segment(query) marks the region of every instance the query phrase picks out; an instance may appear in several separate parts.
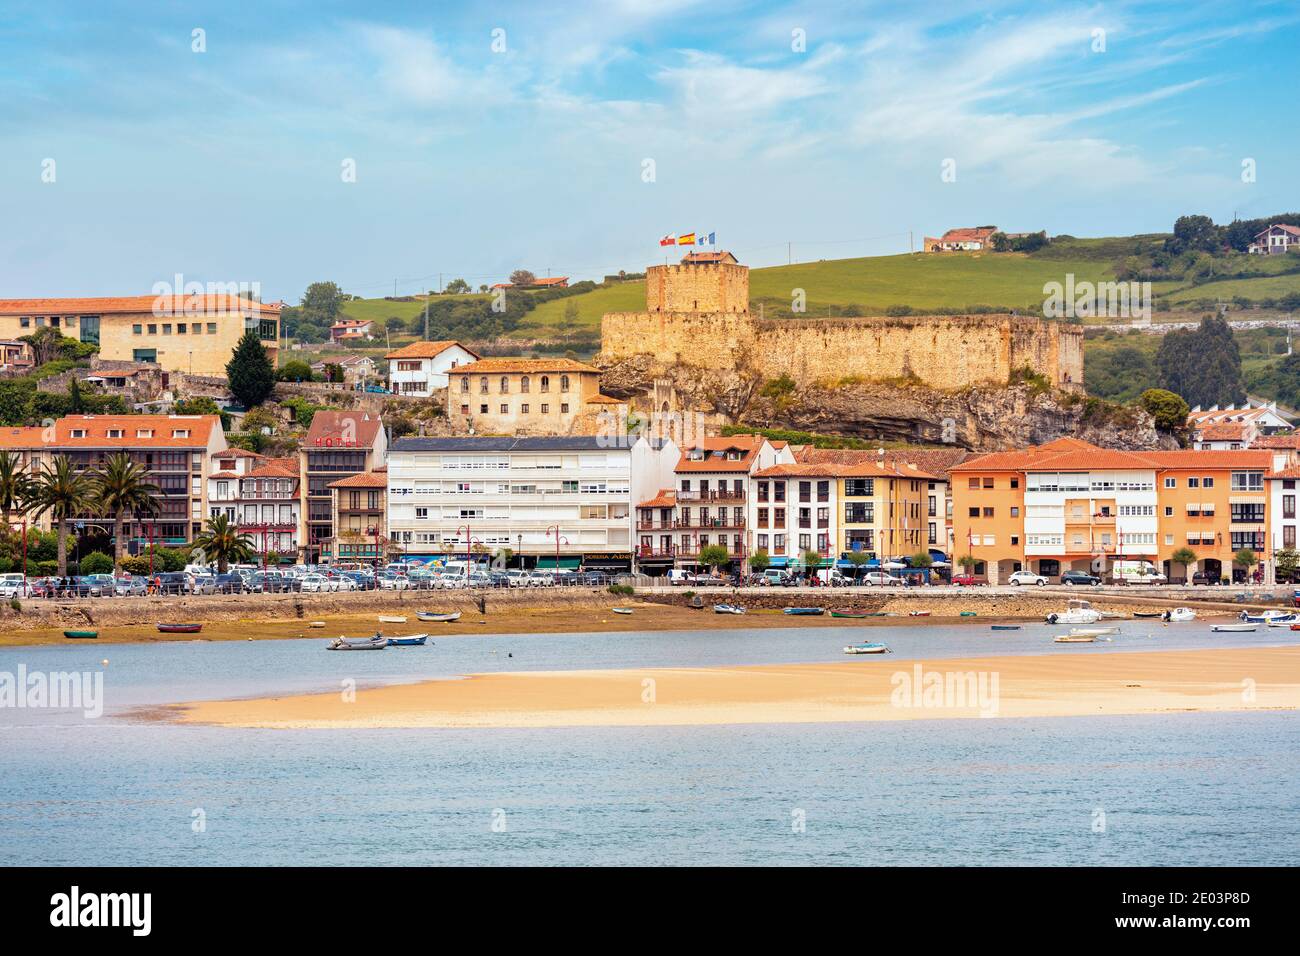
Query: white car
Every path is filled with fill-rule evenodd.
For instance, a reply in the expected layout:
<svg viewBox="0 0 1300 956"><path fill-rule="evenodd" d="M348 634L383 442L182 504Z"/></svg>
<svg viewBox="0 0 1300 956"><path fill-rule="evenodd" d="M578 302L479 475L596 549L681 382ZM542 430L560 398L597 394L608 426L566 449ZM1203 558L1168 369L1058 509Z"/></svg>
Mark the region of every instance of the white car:
<svg viewBox="0 0 1300 956"><path fill-rule="evenodd" d="M464 589L467 585L467 581L465 576L461 575L442 575L435 579L435 587L442 589Z"/></svg>
<svg viewBox="0 0 1300 956"><path fill-rule="evenodd" d="M305 593L322 593L331 590L329 580L322 575L316 574L308 574L300 577L299 582L299 590Z"/></svg>
<svg viewBox="0 0 1300 956"><path fill-rule="evenodd" d="M341 574L331 579L335 591L355 591L359 589L356 581L350 577Z"/></svg>
<svg viewBox="0 0 1300 956"><path fill-rule="evenodd" d="M0 597L11 598L25 596L30 593L25 577L22 573L7 573L0 576Z"/></svg>
<svg viewBox="0 0 1300 956"><path fill-rule="evenodd" d="M1049 583L1047 578L1043 576L1029 571L1022 570L1012 573L1007 582L1012 586L1027 585L1045 586Z"/></svg>
<svg viewBox="0 0 1300 956"><path fill-rule="evenodd" d="M863 575L862 584L870 586L876 585L881 586L903 586L904 582L902 578L884 571L870 571Z"/></svg>

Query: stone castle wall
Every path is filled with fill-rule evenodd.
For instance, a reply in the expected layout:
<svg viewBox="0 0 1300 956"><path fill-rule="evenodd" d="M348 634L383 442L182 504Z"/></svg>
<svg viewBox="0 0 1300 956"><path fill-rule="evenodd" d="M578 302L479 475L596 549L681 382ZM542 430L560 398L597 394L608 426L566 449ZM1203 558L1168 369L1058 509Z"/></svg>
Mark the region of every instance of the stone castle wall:
<svg viewBox="0 0 1300 956"><path fill-rule="evenodd" d="M787 320L758 320L746 313L655 312L606 314L602 321L602 359L613 362L648 353L660 362L724 369L746 361L767 378L786 374L800 383L851 378L874 381L913 376L934 387L952 389L985 383L1005 384L1012 371L1028 366L1059 387L1079 387L1083 380L1082 328L1051 321L1006 315L885 317Z"/></svg>
<svg viewBox="0 0 1300 956"><path fill-rule="evenodd" d="M749 310L748 268L734 263L716 262L652 266L647 269L647 310L652 313L661 312L743 313Z"/></svg>

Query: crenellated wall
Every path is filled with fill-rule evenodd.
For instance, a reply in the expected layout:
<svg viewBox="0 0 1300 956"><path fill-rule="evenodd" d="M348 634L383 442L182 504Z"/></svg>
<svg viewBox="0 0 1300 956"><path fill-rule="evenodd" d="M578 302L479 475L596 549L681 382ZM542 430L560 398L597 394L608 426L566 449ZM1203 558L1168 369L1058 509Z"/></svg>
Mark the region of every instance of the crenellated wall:
<svg viewBox="0 0 1300 956"><path fill-rule="evenodd" d="M785 374L801 383L852 378L869 381L913 376L935 387L953 389L984 383L1006 383L1011 372L1027 366L1047 377L1056 387L1078 387L1083 381L1082 328L1057 322L1009 315L876 317L787 320L756 320L747 313L654 312L606 314L602 321L602 358L612 362L647 353L662 362L712 368L733 368L742 358L768 378Z"/></svg>

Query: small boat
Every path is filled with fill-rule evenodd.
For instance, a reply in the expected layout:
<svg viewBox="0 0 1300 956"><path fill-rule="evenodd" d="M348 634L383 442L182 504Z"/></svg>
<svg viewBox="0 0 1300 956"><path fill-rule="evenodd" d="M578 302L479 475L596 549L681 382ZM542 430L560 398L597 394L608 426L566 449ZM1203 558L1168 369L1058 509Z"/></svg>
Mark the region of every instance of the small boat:
<svg viewBox="0 0 1300 956"><path fill-rule="evenodd" d="M425 633L389 638L386 645L392 647L401 646L423 646L426 642L429 635Z"/></svg>
<svg viewBox="0 0 1300 956"><path fill-rule="evenodd" d="M175 624L157 623L157 630L162 633L197 633L201 631L202 623L181 623Z"/></svg>
<svg viewBox="0 0 1300 956"><path fill-rule="evenodd" d="M746 613L746 609L742 606L726 603L714 604L714 608L715 613L724 614L742 614Z"/></svg>
<svg viewBox="0 0 1300 956"><path fill-rule="evenodd" d="M1096 637L1092 635L1074 634L1066 634L1064 635L1059 635L1054 638L1054 643L1095 643Z"/></svg>
<svg viewBox="0 0 1300 956"><path fill-rule="evenodd" d="M1288 624L1297 620L1293 611L1269 610L1254 614L1243 610L1239 615L1242 622L1267 624L1275 620L1285 620Z"/></svg>
<svg viewBox="0 0 1300 956"><path fill-rule="evenodd" d="M1092 607L1091 602L1081 599L1067 601L1067 610L1063 612L1054 612L1046 616L1047 623L1054 624L1092 624L1101 619L1102 613Z"/></svg>
<svg viewBox="0 0 1300 956"><path fill-rule="evenodd" d="M1237 624L1219 624L1211 626L1211 630L1215 632L1256 632L1258 623L1239 623Z"/></svg>
<svg viewBox="0 0 1300 956"><path fill-rule="evenodd" d="M1160 615L1166 622L1179 623L1189 622L1196 620L1197 615L1195 610L1187 607L1179 607L1167 610Z"/></svg>
<svg viewBox="0 0 1300 956"><path fill-rule="evenodd" d="M443 622L448 623L457 621L461 616L461 612L441 613L421 611L417 613L417 619L423 622Z"/></svg>
<svg viewBox="0 0 1300 956"><path fill-rule="evenodd" d="M844 654L874 654L891 653L890 648L886 645L882 643L860 643L847 645L843 649Z"/></svg>
<svg viewBox="0 0 1300 956"><path fill-rule="evenodd" d="M830 609L830 616L834 618L848 618L859 619L873 616L870 612L847 609Z"/></svg>
<svg viewBox="0 0 1300 956"><path fill-rule="evenodd" d="M377 620L382 623L392 623L403 624L407 622L407 618L404 616L384 615L380 615Z"/></svg>
<svg viewBox="0 0 1300 956"><path fill-rule="evenodd" d="M1290 630L1295 631L1300 631L1300 623L1294 623L1290 626Z"/></svg>
<svg viewBox="0 0 1300 956"><path fill-rule="evenodd" d="M313 621L308 623L308 628L322 628L326 626L326 621Z"/></svg>
<svg viewBox="0 0 1300 956"><path fill-rule="evenodd" d="M1154 611L1134 611L1131 615L1135 618L1157 618L1161 617L1168 612Z"/></svg>
<svg viewBox="0 0 1300 956"><path fill-rule="evenodd" d="M334 651L356 651L383 650L388 646L389 640L381 635L370 638L355 638L351 639L342 637L337 638L327 645L326 649Z"/></svg>
<svg viewBox="0 0 1300 956"><path fill-rule="evenodd" d="M971 611L963 611L958 615L961 617L972 617L977 616L977 612Z"/></svg>
<svg viewBox="0 0 1300 956"><path fill-rule="evenodd" d="M908 615L914 617L922 617L931 615L931 611L927 610L913 610L908 612Z"/></svg>
<svg viewBox="0 0 1300 956"><path fill-rule="evenodd" d="M1103 627L1081 628L1072 628L1070 634L1076 636L1088 636L1097 637L1107 635L1115 634L1119 632L1119 627L1114 627L1107 626Z"/></svg>
<svg viewBox="0 0 1300 956"><path fill-rule="evenodd" d="M825 609L818 607L788 607L783 609L783 613L787 615L821 615L825 613Z"/></svg>
<svg viewBox="0 0 1300 956"><path fill-rule="evenodd" d="M1021 625L995 624L991 626L991 630L1004 631L1012 631L1021 629Z"/></svg>
<svg viewBox="0 0 1300 956"><path fill-rule="evenodd" d="M619 607L614 607L610 609L614 613L624 615L630 615L633 613L633 609L629 608Z"/></svg>
<svg viewBox="0 0 1300 956"><path fill-rule="evenodd" d="M63 632L65 638L70 639L96 639L98 636L98 631L94 630L82 630L70 629Z"/></svg>
<svg viewBox="0 0 1300 956"><path fill-rule="evenodd" d="M1267 622L1267 626L1272 627L1290 627L1295 625L1299 619L1294 616L1274 618Z"/></svg>

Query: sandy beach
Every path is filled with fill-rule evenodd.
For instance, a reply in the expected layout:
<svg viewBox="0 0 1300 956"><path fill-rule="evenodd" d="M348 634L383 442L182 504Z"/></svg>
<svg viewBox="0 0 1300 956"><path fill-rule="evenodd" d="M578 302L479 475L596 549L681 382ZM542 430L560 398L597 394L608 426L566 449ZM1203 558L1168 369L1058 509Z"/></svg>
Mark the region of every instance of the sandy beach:
<svg viewBox="0 0 1300 956"><path fill-rule="evenodd" d="M927 719L1143 714L1182 711L1238 711L1300 708L1300 647L1106 653L1081 645L1075 653L931 660L862 657L829 663L707 668L664 668L471 674L464 678L359 690L351 703L337 693L181 704L165 713L169 719L234 727L283 728L476 728L846 722Z"/></svg>

